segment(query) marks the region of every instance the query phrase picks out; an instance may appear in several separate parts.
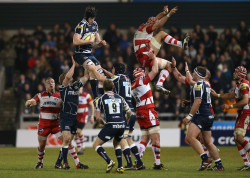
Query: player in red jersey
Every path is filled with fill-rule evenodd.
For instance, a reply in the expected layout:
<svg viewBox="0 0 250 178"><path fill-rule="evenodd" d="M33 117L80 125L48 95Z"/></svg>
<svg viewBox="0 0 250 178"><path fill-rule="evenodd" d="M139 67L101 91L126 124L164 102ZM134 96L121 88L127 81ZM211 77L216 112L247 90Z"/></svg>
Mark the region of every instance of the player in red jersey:
<svg viewBox="0 0 250 178"><path fill-rule="evenodd" d="M238 108L238 114L235 125L234 133L234 137L236 145L241 156L244 162L244 166L238 169L241 171L250 170L250 163L249 159L250 147L250 143L246 140L244 138L246 131L250 124L250 90L250 86L249 81L245 79L247 74L247 72L246 68L242 66L238 66L235 70L233 74L234 81L235 79L237 83L235 90L230 93L221 94L217 94L213 89L212 92L211 92L213 96L224 99L236 99L236 104L231 105L227 105L227 104L222 105L222 109Z"/></svg>
<svg viewBox="0 0 250 178"><path fill-rule="evenodd" d="M28 107L34 106L39 104L41 109L40 110L38 129L38 139L39 145L37 150L38 154L38 162L35 168L37 169L42 168L43 168L43 158L45 153L45 149L47 138L49 134L55 134L61 141L62 139L62 135L60 131L61 131L59 125L59 116L61 104L60 92L55 91L55 83L53 78L47 78L45 82L45 85L46 91L41 92L36 95L31 99L26 101L25 105Z"/></svg>
<svg viewBox="0 0 250 178"><path fill-rule="evenodd" d="M149 57L148 52L153 51L155 55L157 55L160 49L163 42L167 44L173 45L184 49L184 50L188 49L188 45L189 37L187 34L183 42L179 41L175 39L164 31L160 31L160 32L153 36L154 32L158 29L162 27L166 22L178 9L179 8L175 7L168 13L168 6L164 6L163 12L159 13L156 17L150 17L146 23L139 26L139 27L134 36L134 40L133 42L134 46L134 50L136 54L137 59L139 63L142 67L151 68L153 64L153 60ZM161 58L158 58L159 64L158 62L159 69L163 69L160 74L156 87L157 90L163 92L164 94L168 94L171 92L162 87L164 82L169 75L169 74L172 70L171 69L171 62Z"/></svg>
<svg viewBox="0 0 250 178"><path fill-rule="evenodd" d="M137 122L139 123L142 134L142 139L138 147L139 147L139 152L141 157L142 157L148 143L151 138L152 140L152 149L154 156L155 161L154 164L154 169L164 169L164 167L162 163L161 165L160 158L160 134L159 132L160 128L160 124L158 120L158 115L154 108L155 107L152 92L150 87L149 82L151 82L157 74L158 72L158 60L154 54L152 53L154 52L149 52L149 56L152 60L153 62L152 71L150 72L145 76L144 70L140 69L142 68L137 68L133 71L133 75L136 80L132 83L132 96L135 98L136 102L136 114Z"/></svg>
<svg viewBox="0 0 250 178"><path fill-rule="evenodd" d="M77 134L75 139L77 144L78 151L78 155L83 154L84 152L85 145L84 144L84 135L82 134L82 130L87 122L88 122L89 111L88 110L89 106L91 108L91 112L90 119L91 124L95 123L94 122L94 106L93 101L91 95L87 92L83 92L83 86L80 90L79 102L77 114Z"/></svg>

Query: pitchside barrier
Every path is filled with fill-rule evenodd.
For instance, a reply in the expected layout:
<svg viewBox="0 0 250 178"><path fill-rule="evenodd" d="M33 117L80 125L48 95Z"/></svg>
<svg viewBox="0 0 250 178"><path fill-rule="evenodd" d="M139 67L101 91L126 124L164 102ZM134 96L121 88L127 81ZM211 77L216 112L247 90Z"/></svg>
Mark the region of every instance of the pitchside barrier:
<svg viewBox="0 0 250 178"><path fill-rule="evenodd" d="M186 130L178 129L179 121L167 121L161 120L161 132L160 130L161 137L161 147L174 147L185 146L189 145L185 142L185 138ZM27 130L28 126L33 126L37 125L38 121L38 115L23 115L20 119L20 123L21 129L17 130L16 139L16 147L38 147L37 136L37 129L31 130ZM235 121L215 121L212 128L212 132L213 140L215 145L226 146L236 145L233 138L233 132ZM85 142L86 147L92 147L93 142L99 133L100 129L89 129L93 126L88 123L86 127L83 131ZM47 146L52 147L59 147L63 144L53 135L50 135L48 138ZM141 138L141 133L138 127L138 124L136 124L136 128L134 131L132 138L135 143L138 144ZM222 113L217 115L218 118L235 118L235 114L226 114ZM174 117L174 115L170 113L159 113L160 118L165 117ZM111 141L103 145L107 147L112 147L112 142ZM250 141L250 132L247 132L246 137L247 140ZM75 141L72 142L75 144Z"/></svg>

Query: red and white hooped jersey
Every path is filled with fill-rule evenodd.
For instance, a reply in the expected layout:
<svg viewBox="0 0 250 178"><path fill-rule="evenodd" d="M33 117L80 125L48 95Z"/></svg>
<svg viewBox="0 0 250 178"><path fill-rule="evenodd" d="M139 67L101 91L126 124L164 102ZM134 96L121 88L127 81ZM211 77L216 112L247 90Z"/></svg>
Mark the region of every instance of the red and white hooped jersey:
<svg viewBox="0 0 250 178"><path fill-rule="evenodd" d="M145 77L141 77L135 81L132 85L131 91L132 89L132 95L135 99L136 101L136 110L152 108L154 108L154 102L152 93L151 88L149 84L151 81L150 77L148 75Z"/></svg>
<svg viewBox="0 0 250 178"><path fill-rule="evenodd" d="M139 49L145 47L147 48L147 45L150 41L153 36L152 26L149 26L145 24L141 24L143 25L140 25L134 36L133 44L134 46L134 51L137 52L138 50ZM150 49L151 48L148 48L148 52Z"/></svg>
<svg viewBox="0 0 250 178"><path fill-rule="evenodd" d="M59 115L61 106L61 102L60 93L56 91L51 95L46 91L42 91L44 92L39 93L34 97L33 98L38 104L39 102L40 110L39 121L39 125L48 126L48 127L53 126L53 122L54 123L57 121L59 121Z"/></svg>
<svg viewBox="0 0 250 178"><path fill-rule="evenodd" d="M241 82L237 83L235 90L234 90L236 101L237 102L242 99L242 98L244 94L248 94L248 104L246 105L241 109L239 110L243 110L242 109L246 112L246 111L250 113L250 96L249 81L247 80L242 80Z"/></svg>
<svg viewBox="0 0 250 178"><path fill-rule="evenodd" d="M88 119L88 103L92 101L93 101L91 95L89 93L85 92L83 92L79 97L79 102L77 114L78 116L78 122L80 122L87 123Z"/></svg>

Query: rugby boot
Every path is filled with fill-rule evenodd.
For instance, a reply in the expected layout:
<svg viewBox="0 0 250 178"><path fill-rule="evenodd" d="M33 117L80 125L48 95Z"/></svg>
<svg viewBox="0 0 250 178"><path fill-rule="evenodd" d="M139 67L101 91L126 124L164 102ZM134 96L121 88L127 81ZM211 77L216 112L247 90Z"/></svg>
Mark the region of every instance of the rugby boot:
<svg viewBox="0 0 250 178"><path fill-rule="evenodd" d="M70 169L70 167L68 163L64 163L63 165L63 169L68 170L66 169Z"/></svg>
<svg viewBox="0 0 250 178"><path fill-rule="evenodd" d="M43 163L42 162L38 162L35 167L35 169L39 169L43 168Z"/></svg>
<svg viewBox="0 0 250 178"><path fill-rule="evenodd" d="M243 166L236 170L241 171L250 171L250 166L245 165Z"/></svg>
<svg viewBox="0 0 250 178"><path fill-rule="evenodd" d="M165 168L163 164L157 165L154 163L153 169L158 170L167 170L169 169Z"/></svg>
<svg viewBox="0 0 250 178"><path fill-rule="evenodd" d="M137 169L133 166L129 167L130 166L126 166L122 169L125 171L130 170L135 170Z"/></svg>
<svg viewBox="0 0 250 178"><path fill-rule="evenodd" d="M109 164L107 166L106 173L109 173L114 166L115 164L116 163L111 160Z"/></svg>
<svg viewBox="0 0 250 178"><path fill-rule="evenodd" d="M223 166L219 166L215 165L215 166L206 170L211 171L224 171L224 167Z"/></svg>
<svg viewBox="0 0 250 178"><path fill-rule="evenodd" d="M186 50L190 47L188 47L188 43L190 39L190 37L188 33L187 34L186 32L185 37L183 41L183 44L182 45L184 50Z"/></svg>
<svg viewBox="0 0 250 178"><path fill-rule="evenodd" d="M156 85L156 90L160 92L165 95L169 95L171 92L163 87L158 85Z"/></svg>
<svg viewBox="0 0 250 178"><path fill-rule="evenodd" d="M121 168L117 168L116 172L119 173L124 173L124 170L122 166Z"/></svg>
<svg viewBox="0 0 250 178"><path fill-rule="evenodd" d="M62 169L63 167L64 166L60 163L56 163L55 165L55 169Z"/></svg>
<svg viewBox="0 0 250 178"><path fill-rule="evenodd" d="M136 166L136 170L142 170L146 169L145 165L144 164L140 165L136 164L135 168Z"/></svg>
<svg viewBox="0 0 250 178"><path fill-rule="evenodd" d="M89 168L88 165L82 164L84 163L79 162L76 166L77 169L88 169Z"/></svg>
<svg viewBox="0 0 250 178"><path fill-rule="evenodd" d="M199 169L197 170L199 171L203 171L204 170L209 166L211 166L212 161L211 157L210 159L209 157L207 161L202 161L202 162ZM211 167L211 169L212 169L212 168Z"/></svg>

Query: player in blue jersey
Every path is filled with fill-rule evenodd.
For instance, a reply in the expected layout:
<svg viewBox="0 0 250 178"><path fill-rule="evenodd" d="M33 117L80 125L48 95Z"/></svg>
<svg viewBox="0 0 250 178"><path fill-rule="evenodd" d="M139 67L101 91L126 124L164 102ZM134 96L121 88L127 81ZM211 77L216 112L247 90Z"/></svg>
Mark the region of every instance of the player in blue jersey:
<svg viewBox="0 0 250 178"><path fill-rule="evenodd" d="M63 158L64 163L63 166L64 169L69 169L70 167L68 163L67 156L73 139L76 134L77 126L77 112L79 100L79 91L82 86L88 81L89 76L85 75L78 81L73 82L73 77L75 66L75 62L72 56L72 66L68 72L64 73L59 76L59 81L60 85L59 90L61 97L62 101L62 105L60 113L60 127L62 132L63 138L63 145L58 159L56 163L56 165L60 165ZM76 165L77 168L86 169L88 168L88 166L81 163L78 158L78 162Z"/></svg>
<svg viewBox="0 0 250 178"><path fill-rule="evenodd" d="M127 103L124 98L117 94L112 91L114 87L114 83L110 80L105 80L103 84L104 91L105 93L97 100L96 109L96 119L100 121L100 112L102 111L104 114L104 122L105 124L103 128L99 133L93 145L93 147L97 152L107 163L107 167L106 172L109 173L115 164L108 156L102 146L106 142L114 138L113 142L118 163L118 167L116 171L119 173L123 173L124 171L122 164L122 151L120 145L120 141L122 140L126 124L129 120L132 113ZM125 120L124 113L126 111L126 118Z"/></svg>
<svg viewBox="0 0 250 178"><path fill-rule="evenodd" d="M124 134L124 138L121 142L121 146L123 150L123 153L125 157L127 162L127 167L126 165L125 170L133 169L134 168L132 164L130 154L130 150L134 155L136 159L136 168L137 170L144 169L145 167L140 157L139 152L137 147L134 143L132 139L132 134L134 129L135 121L136 121L135 110L132 105L131 84L129 77L125 75L126 69L125 65L122 63L115 63L112 69L112 73L109 72L104 69L103 69L106 74L109 77L102 77L97 71L93 71L96 77L99 81L103 81L107 79L108 79L114 82L114 92L118 94L123 97L128 104L132 112L129 122L126 126Z"/></svg>
<svg viewBox="0 0 250 178"><path fill-rule="evenodd" d="M98 25L96 21L95 20L97 13L97 12L96 8L92 6L88 6L85 10L85 14L83 19L75 28L75 33L73 37L74 53L74 58L77 63L82 66L83 66L86 72L88 71L88 66L93 65L95 66L95 70L96 70L102 75L104 75L101 67L98 61L92 53L92 47L96 48L107 45L105 40L101 40L98 30ZM95 99L98 95L97 88L97 82L94 77L92 73L91 72L89 73L90 77L90 81L94 97ZM102 83L100 83L100 86L102 86ZM89 37L88 41L87 37Z"/></svg>
<svg viewBox="0 0 250 178"><path fill-rule="evenodd" d="M204 151L201 144L197 139L197 138L201 132L203 137L204 143L207 148L215 161L215 166L207 170L220 171L225 171L220 158L218 150L213 143L211 133L211 129L213 122L214 117L212 112L210 108L211 100L211 89L205 82L206 68L198 66L194 70L193 79L196 83L192 87L190 93L191 104L192 108L188 116L183 119L184 124L189 125L187 132L186 138L189 143L192 147L200 156L202 160L202 163L200 167L199 171L203 171L210 165L212 160L208 159L208 155Z"/></svg>

